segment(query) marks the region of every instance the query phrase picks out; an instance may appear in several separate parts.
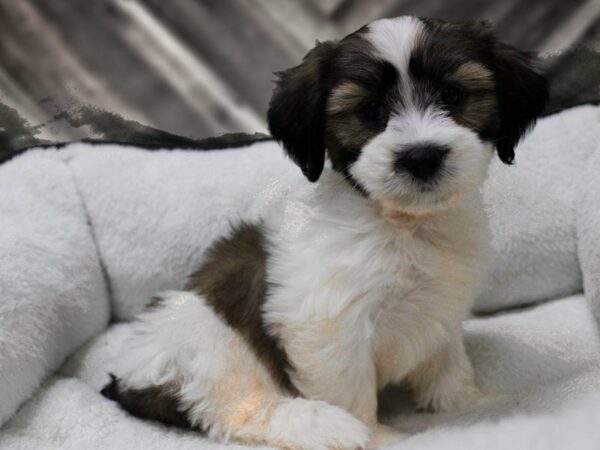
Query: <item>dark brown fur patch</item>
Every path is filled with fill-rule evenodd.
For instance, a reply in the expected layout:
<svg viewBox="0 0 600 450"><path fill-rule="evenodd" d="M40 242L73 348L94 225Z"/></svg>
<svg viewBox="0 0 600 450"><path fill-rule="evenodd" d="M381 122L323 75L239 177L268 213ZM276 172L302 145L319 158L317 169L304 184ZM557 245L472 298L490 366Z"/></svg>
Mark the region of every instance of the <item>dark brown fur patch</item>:
<svg viewBox="0 0 600 450"><path fill-rule="evenodd" d="M330 65L331 69L328 75L332 88L327 101L326 129L325 138L328 155L334 169L344 174L351 182L356 183L348 172L349 168L359 156L362 148L368 141L385 129L389 115L394 107L402 101L398 89L399 74L392 64L380 58L370 42L363 36L368 28L364 28L340 41L335 55ZM382 114L379 120L366 120L361 114L362 108L371 102L381 105ZM355 186L362 190L360 186Z"/></svg>
<svg viewBox="0 0 600 450"><path fill-rule="evenodd" d="M498 41L491 26L485 22L446 22L430 19L422 19L427 29L420 44L411 56L410 67L411 75L417 79L437 82L444 81L447 74L460 72L463 67L462 78L467 74L463 71L466 63L475 62L493 74L493 87L484 85L476 86L465 84L468 95L462 106L450 112L456 121L475 130L482 140L493 142L502 161L510 164L514 157L514 148L522 136L542 112L548 99L547 81L536 71L536 58L532 53L522 51ZM482 71L476 70L480 76Z"/></svg>
<svg viewBox="0 0 600 450"><path fill-rule="evenodd" d="M479 62L466 62L458 67L453 73L449 75L449 80L457 82L471 90L482 90L493 91L495 86L494 83L493 73Z"/></svg>
<svg viewBox="0 0 600 450"><path fill-rule="evenodd" d="M167 424L184 428L190 428L192 427L187 417L187 412L179 410L179 403L176 396L177 384L167 385L153 386L142 389L122 389L117 378L111 374L111 382L102 389L101 393L106 397L119 403L121 407L133 415L141 418L160 421Z"/></svg>
<svg viewBox="0 0 600 450"><path fill-rule="evenodd" d="M449 83L460 86L468 93L462 105L455 111L453 115L456 122L478 133L492 122L497 121L497 103L493 73L480 63L474 62L466 62L458 67L447 79Z"/></svg>
<svg viewBox="0 0 600 450"><path fill-rule="evenodd" d="M349 111L355 111L369 94L367 89L366 89L354 81L347 80L342 82L332 90L328 102L327 110L330 115L343 114Z"/></svg>
<svg viewBox="0 0 600 450"><path fill-rule="evenodd" d="M277 84L270 102L267 117L271 134L277 141L281 142L288 156L299 166L306 177L313 182L318 179L324 167L325 155L324 132L325 128L324 117L325 103L330 87L325 76L328 70L332 56L336 51L337 46L335 42L320 43L305 56L301 64L282 72L277 73L278 79Z"/></svg>
<svg viewBox="0 0 600 450"><path fill-rule="evenodd" d="M440 94L443 88L449 85L459 88L462 93L460 103L448 110L449 115L459 124L471 129L487 141L497 131L499 123L495 81L493 72L487 65L486 59L490 57L492 49L488 41L477 39L478 23L450 23L424 20L429 30L422 35L411 56L409 69L419 101L423 107L435 103L441 104Z"/></svg>
<svg viewBox="0 0 600 450"><path fill-rule="evenodd" d="M359 118L358 113L362 104L371 97L369 91L363 87L351 81L345 81L332 91L328 104L328 151L336 170L343 170L343 165L348 162L348 155L342 155L344 151L352 153L354 149L361 149L367 141L377 134L378 130L366 124Z"/></svg>
<svg viewBox="0 0 600 450"><path fill-rule="evenodd" d="M290 393L298 394L287 373L291 367L286 354L273 336L268 333L262 318L262 309L267 293L266 271L268 255L261 226L242 224L234 229L230 236L219 240L209 249L205 262L190 278L186 288L204 296L206 301L225 322L244 337L262 363L269 371L276 382Z"/></svg>

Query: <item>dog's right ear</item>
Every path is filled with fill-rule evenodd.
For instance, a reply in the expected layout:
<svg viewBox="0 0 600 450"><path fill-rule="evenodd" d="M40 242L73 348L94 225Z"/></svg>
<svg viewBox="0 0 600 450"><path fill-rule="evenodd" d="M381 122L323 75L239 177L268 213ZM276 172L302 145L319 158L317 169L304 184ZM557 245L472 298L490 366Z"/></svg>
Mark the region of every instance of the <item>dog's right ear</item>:
<svg viewBox="0 0 600 450"><path fill-rule="evenodd" d="M337 47L336 42L329 42L317 43L316 47L309 51L300 65L276 74L278 77L277 84L270 102L268 113L268 122L271 135L282 144L286 152L301 169L304 175L312 182L316 181L322 173L325 159L325 105L330 88L327 75L329 70L329 65Z"/></svg>

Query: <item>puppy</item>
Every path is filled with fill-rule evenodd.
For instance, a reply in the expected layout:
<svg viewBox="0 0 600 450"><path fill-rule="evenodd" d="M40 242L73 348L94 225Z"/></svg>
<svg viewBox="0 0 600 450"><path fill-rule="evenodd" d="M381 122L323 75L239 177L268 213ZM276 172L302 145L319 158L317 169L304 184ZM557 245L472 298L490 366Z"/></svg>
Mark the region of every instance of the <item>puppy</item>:
<svg viewBox="0 0 600 450"><path fill-rule="evenodd" d="M110 385L103 392L134 414L205 431L212 438L295 449L362 449L392 433L377 424L377 393L389 383L408 383L419 406L437 411L455 411L475 407L487 398L475 384L473 370L461 339L460 322L467 314L485 273L487 235L479 190L494 152L506 164L513 162L515 145L543 110L548 97L546 80L532 68L532 56L497 41L487 23L452 23L409 17L377 20L339 41L319 43L299 65L281 73L267 113L271 132L310 182L257 223L242 223L213 245L199 270L191 276L185 292L169 292L157 298L139 318Z"/></svg>

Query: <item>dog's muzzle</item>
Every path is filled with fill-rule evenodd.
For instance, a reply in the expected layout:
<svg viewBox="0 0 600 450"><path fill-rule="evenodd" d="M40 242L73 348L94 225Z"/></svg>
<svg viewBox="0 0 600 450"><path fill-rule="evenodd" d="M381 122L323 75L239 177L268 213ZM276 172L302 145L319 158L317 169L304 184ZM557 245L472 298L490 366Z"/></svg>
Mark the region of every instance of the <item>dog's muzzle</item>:
<svg viewBox="0 0 600 450"><path fill-rule="evenodd" d="M440 170L447 155L451 150L447 147L442 145L430 143L420 143L422 144L413 145L397 153L394 168L397 173L407 173L416 179L423 182L430 181Z"/></svg>

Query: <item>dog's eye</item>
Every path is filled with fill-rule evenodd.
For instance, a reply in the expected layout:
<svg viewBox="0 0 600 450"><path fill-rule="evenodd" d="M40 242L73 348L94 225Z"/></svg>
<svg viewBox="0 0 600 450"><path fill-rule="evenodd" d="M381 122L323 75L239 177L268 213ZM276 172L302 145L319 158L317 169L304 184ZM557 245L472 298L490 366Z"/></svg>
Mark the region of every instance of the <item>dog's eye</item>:
<svg viewBox="0 0 600 450"><path fill-rule="evenodd" d="M462 98L462 92L457 86L448 86L443 87L441 94L441 100L445 106L452 107L457 106L460 102Z"/></svg>
<svg viewBox="0 0 600 450"><path fill-rule="evenodd" d="M378 121L382 119L384 115L384 111L382 105L375 101L370 101L363 106L360 111L361 115L368 120L373 121Z"/></svg>

